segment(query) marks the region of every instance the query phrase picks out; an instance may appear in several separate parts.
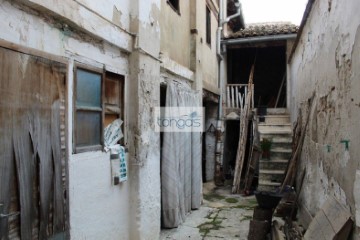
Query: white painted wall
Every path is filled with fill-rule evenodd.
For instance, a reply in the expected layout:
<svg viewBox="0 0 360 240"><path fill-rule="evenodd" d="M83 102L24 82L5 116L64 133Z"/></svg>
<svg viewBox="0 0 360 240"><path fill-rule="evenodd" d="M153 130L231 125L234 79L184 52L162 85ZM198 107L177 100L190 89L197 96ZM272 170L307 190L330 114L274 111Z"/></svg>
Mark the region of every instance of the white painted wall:
<svg viewBox="0 0 360 240"><path fill-rule="evenodd" d="M329 195L333 195L341 201L349 206L353 215L359 211L359 179L356 174L360 167L359 155L360 133L359 129L360 115L360 72L359 68L360 62L360 6L358 0L350 0L345 3L339 0L330 1L316 1L306 24L293 58L290 64L291 92L291 100L290 105L292 122L296 120L299 107L304 110L304 114L310 112L310 119L301 157L301 165L297 172L306 167L306 175L301 196L302 210L303 216L310 214L314 215ZM315 93L314 106L309 110L307 100ZM343 138L351 141L349 150L345 150L344 144L340 142ZM360 239L358 232L354 235L354 239ZM360 226L359 218L356 218L356 226ZM330 152L327 151L326 144L331 146Z"/></svg>
<svg viewBox="0 0 360 240"><path fill-rule="evenodd" d="M128 18L121 19L117 19L119 12L114 10L112 17L103 6L98 6L94 4L84 5L89 3L84 1L82 2L75 0L66 0L62 1L52 0L45 1L41 0L22 0L21 2L36 9L40 9L39 11L54 15L62 19L62 24L66 24L71 28L80 29L120 48L125 51L130 52L132 49L132 38L127 32L126 28L129 28L128 23ZM117 5L113 4L108 7L118 9ZM124 5L126 9L130 1L126 1ZM121 22L122 19L125 22Z"/></svg>
<svg viewBox="0 0 360 240"><path fill-rule="evenodd" d="M110 155L102 152L89 152L80 154L72 155L69 162L70 192L70 207L71 239L129 239L129 209L130 205L129 198L129 185L127 181L116 186L112 185L111 180Z"/></svg>

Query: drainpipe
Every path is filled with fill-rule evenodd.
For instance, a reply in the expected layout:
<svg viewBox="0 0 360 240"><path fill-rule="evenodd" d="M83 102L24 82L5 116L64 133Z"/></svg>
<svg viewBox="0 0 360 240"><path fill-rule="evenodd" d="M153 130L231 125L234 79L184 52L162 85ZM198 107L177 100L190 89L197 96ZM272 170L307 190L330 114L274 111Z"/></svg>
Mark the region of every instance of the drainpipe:
<svg viewBox="0 0 360 240"><path fill-rule="evenodd" d="M215 158L216 162L215 171L215 185L223 185L223 154L224 150L223 139L223 135L224 123L222 118L223 114L222 102L223 100L223 88L224 82L223 76L224 74L222 66L223 57L221 53L221 38L223 31L223 25L227 23L232 19L241 15L241 6L239 2L235 2L235 6L237 7L237 13L227 17L224 20L224 13L227 9L226 7L224 10L224 3L228 1L225 0L220 0L219 13L219 19L217 32L216 43L217 48L216 49L218 60L218 66L219 72L218 74L220 93L218 109L217 132L216 137L217 141L216 146L216 154Z"/></svg>

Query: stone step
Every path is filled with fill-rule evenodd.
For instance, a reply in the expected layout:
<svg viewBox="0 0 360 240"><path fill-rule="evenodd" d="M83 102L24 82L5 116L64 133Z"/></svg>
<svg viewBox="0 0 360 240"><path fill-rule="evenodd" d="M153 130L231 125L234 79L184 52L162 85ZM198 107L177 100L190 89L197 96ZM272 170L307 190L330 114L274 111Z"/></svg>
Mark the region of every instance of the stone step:
<svg viewBox="0 0 360 240"><path fill-rule="evenodd" d="M289 115L289 113L287 109L285 108L267 108L267 115ZM255 108L256 113L257 112L257 108Z"/></svg>
<svg viewBox="0 0 360 240"><path fill-rule="evenodd" d="M279 182L283 182L282 181L284 177L285 171L283 170L268 170L260 169L259 172L259 181Z"/></svg>
<svg viewBox="0 0 360 240"><path fill-rule="evenodd" d="M275 192L277 188L281 186L281 183L279 182L263 181L259 181L259 183L257 189L259 191L266 191Z"/></svg>
<svg viewBox="0 0 360 240"><path fill-rule="evenodd" d="M283 148L292 149L292 137L288 136L289 137L282 136L272 137L272 148Z"/></svg>
<svg viewBox="0 0 360 240"><path fill-rule="evenodd" d="M258 126L258 130L260 134L282 134L286 133L288 134L292 134L292 129L290 124L259 124Z"/></svg>
<svg viewBox="0 0 360 240"><path fill-rule="evenodd" d="M289 124L290 122L290 116L288 115L266 115L264 116L258 117L258 121L260 125L260 123L271 124L275 124L273 123L280 124Z"/></svg>
<svg viewBox="0 0 360 240"><path fill-rule="evenodd" d="M265 127L286 127L291 128L292 124L291 126L291 123L271 123L262 122L258 123L258 126Z"/></svg>
<svg viewBox="0 0 360 240"><path fill-rule="evenodd" d="M281 170L285 171L287 169L288 161L289 160L260 160L259 167L260 170Z"/></svg>
<svg viewBox="0 0 360 240"><path fill-rule="evenodd" d="M287 160L291 158L292 150L288 148L271 148L270 153L270 159L273 160Z"/></svg>

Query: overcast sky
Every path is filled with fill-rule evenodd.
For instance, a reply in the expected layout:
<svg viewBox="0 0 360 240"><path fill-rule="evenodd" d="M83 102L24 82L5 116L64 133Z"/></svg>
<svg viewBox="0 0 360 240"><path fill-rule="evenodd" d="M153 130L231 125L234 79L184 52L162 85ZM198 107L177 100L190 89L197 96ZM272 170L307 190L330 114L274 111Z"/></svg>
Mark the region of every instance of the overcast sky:
<svg viewBox="0 0 360 240"><path fill-rule="evenodd" d="M269 22L288 21L298 25L300 25L301 20L308 0L241 0L244 18L246 24L252 23L263 22Z"/></svg>

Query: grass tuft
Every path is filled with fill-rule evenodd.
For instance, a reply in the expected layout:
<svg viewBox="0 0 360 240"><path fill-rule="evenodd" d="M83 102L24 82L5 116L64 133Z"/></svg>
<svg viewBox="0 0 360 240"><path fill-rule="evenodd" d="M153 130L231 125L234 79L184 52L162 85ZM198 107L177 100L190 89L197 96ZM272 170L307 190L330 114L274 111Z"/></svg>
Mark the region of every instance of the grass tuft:
<svg viewBox="0 0 360 240"><path fill-rule="evenodd" d="M237 203L238 201L238 199L234 198L227 198L224 200L228 203Z"/></svg>

